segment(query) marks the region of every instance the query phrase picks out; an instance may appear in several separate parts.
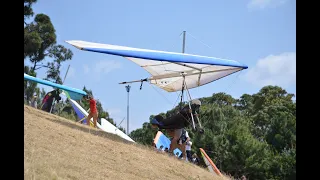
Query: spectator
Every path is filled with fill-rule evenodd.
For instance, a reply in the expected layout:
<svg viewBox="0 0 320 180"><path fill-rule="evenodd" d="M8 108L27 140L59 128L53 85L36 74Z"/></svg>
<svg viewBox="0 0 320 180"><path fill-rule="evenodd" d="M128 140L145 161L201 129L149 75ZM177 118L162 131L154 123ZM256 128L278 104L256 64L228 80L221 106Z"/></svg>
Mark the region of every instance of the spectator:
<svg viewBox="0 0 320 180"><path fill-rule="evenodd" d="M191 141L187 141L186 144L186 151L187 159L192 162L192 154L191 150L192 142Z"/></svg>
<svg viewBox="0 0 320 180"><path fill-rule="evenodd" d="M37 95L34 95L31 100L31 106L37 109L37 98L38 100Z"/></svg>

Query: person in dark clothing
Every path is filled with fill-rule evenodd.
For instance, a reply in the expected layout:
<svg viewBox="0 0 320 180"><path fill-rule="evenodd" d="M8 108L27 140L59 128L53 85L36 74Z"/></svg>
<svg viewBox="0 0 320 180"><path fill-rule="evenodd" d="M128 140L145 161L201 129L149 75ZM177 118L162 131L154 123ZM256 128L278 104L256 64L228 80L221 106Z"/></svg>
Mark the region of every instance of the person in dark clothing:
<svg viewBox="0 0 320 180"><path fill-rule="evenodd" d="M164 151L168 153L169 151L170 150L166 147Z"/></svg>
<svg viewBox="0 0 320 180"><path fill-rule="evenodd" d="M182 131L182 133L178 141L178 145L179 143L180 145L185 143L189 141L190 139L188 132L183 128Z"/></svg>
<svg viewBox="0 0 320 180"><path fill-rule="evenodd" d="M183 108L176 114L170 117L166 118L166 119L159 115L155 116L151 121L152 128L166 129L170 137L171 136L172 137L170 146L169 153L172 153L174 149L181 145L178 144L178 140L179 140L182 134L184 128L190 125L191 118L191 114L190 114L192 111L192 114L197 114L194 112L199 112L199 109L201 105L201 103L199 100L196 99L191 101L191 110L188 105ZM182 151L184 155L183 154L184 158L186 157L185 152L186 151ZM183 143L183 147L185 146Z"/></svg>
<svg viewBox="0 0 320 180"><path fill-rule="evenodd" d="M43 110L47 112L50 112L52 106L53 100L55 100L59 102L61 99L61 97L59 95L60 93L58 89L56 90L54 90L47 93L44 97L42 103L41 110Z"/></svg>

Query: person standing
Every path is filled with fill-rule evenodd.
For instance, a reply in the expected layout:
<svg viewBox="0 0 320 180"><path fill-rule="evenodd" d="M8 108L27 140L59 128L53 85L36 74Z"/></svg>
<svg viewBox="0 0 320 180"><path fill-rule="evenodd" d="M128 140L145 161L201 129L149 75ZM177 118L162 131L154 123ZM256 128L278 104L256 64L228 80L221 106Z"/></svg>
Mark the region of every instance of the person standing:
<svg viewBox="0 0 320 180"><path fill-rule="evenodd" d="M57 88L56 90L51 91L47 93L44 97L42 101L41 110L43 110L47 112L50 112L54 100L58 102L61 100L61 97L59 96L60 92Z"/></svg>
<svg viewBox="0 0 320 180"><path fill-rule="evenodd" d="M37 94L33 95L31 102L31 106L37 109L37 95L35 95Z"/></svg>
<svg viewBox="0 0 320 180"><path fill-rule="evenodd" d="M192 143L190 140L186 142L186 153L188 161L192 162L192 154L191 149Z"/></svg>
<svg viewBox="0 0 320 180"><path fill-rule="evenodd" d="M97 124L98 112L96 106L96 101L91 94L90 96L86 96L85 100L86 99L89 103L90 105L90 109L89 114L87 118L87 125L91 126L90 125L90 119L93 118L94 129L95 128L97 128Z"/></svg>

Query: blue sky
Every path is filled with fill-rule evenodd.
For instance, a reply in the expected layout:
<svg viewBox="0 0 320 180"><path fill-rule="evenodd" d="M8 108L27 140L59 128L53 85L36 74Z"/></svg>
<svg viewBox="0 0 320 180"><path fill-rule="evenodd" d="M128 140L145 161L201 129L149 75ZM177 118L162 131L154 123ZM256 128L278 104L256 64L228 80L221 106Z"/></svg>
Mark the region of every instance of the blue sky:
<svg viewBox="0 0 320 180"><path fill-rule="evenodd" d="M118 85L119 82L139 79L149 77L148 72L124 58L110 55L81 51L63 41L70 40L80 40L133 47L178 52L182 52L182 31L187 31L186 40L186 53L217 57L236 60L249 66L248 69L204 86L190 90L191 96L194 98L210 96L214 93L225 92L237 98L245 93L252 94L257 92L265 85L279 85L291 93L296 93L296 2L292 0L232 0L217 1L213 0L193 1L175 1L167 0L157 1L137 0L133 1L127 0L108 1L102 0L87 1L65 0L46 1L40 0L33 6L35 12L49 15L55 27L58 43L72 50L74 54L73 59L65 63L62 68L63 77L69 64L71 65L65 85L81 89L84 85L88 88L93 90L94 96L102 102L104 109L108 111L113 119L118 123L126 116L127 101L127 95L124 85ZM139 89L140 83L132 84L130 95L130 131L141 127L142 123L148 121L150 115L165 112L174 107L177 97L177 93L168 93L145 82L141 91ZM46 77L44 71L39 71L38 77L42 78ZM121 125L126 128L126 120Z"/></svg>

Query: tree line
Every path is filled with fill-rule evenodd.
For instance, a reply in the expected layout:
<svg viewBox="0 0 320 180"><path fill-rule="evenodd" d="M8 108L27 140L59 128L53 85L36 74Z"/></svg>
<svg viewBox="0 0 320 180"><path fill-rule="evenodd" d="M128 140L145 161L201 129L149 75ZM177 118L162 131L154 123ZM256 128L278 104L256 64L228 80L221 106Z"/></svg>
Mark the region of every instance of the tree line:
<svg viewBox="0 0 320 180"><path fill-rule="evenodd" d="M250 179L277 179L281 180L290 179L295 179L296 173L296 103L293 99L294 95L287 92L279 86L265 86L257 93L252 95L244 94L238 99L233 98L232 96L225 93L216 93L209 97L200 98L202 105L200 111L200 118L205 131L204 134L200 134L192 132L191 128L186 128L189 134L193 143L192 150L200 156L199 148L203 148L220 170L237 178L243 175ZM131 132L131 137L136 141L150 146L156 133L156 130L152 130L150 126L150 122L145 122L142 127ZM160 114L164 116L169 116L176 112L178 106L173 109L165 113ZM150 120L155 116L151 115Z"/></svg>

